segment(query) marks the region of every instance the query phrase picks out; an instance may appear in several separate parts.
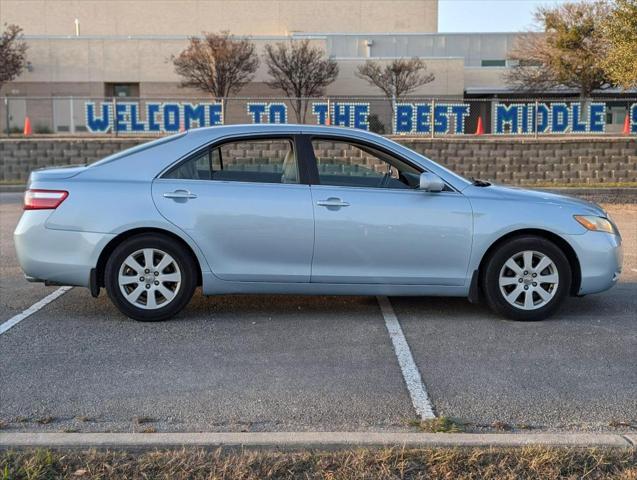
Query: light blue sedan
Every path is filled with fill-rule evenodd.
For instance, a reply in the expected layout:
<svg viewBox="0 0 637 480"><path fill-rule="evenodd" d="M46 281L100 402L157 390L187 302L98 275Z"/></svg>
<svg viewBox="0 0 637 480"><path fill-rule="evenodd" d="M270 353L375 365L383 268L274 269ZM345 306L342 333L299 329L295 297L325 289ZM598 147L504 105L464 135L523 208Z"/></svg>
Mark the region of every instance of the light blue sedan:
<svg viewBox="0 0 637 480"><path fill-rule="evenodd" d="M85 166L32 171L25 197L25 211L14 233L19 261L28 279L49 284L85 286L97 297L102 286L122 313L142 322L164 320L184 309L198 285L205 294L288 294L444 296L468 297L472 302L485 301L494 311L516 320L540 320L553 313L568 295L580 296L610 289L618 280L622 265L621 234L601 207L568 197L468 180L387 138L359 130L301 125L240 125L199 129L153 141Z"/></svg>

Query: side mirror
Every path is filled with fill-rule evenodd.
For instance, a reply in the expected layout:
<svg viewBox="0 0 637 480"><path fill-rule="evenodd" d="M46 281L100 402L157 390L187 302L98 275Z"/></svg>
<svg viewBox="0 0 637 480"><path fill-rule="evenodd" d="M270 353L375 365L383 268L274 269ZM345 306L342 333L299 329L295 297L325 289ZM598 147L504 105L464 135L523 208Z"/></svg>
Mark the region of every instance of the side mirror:
<svg viewBox="0 0 637 480"><path fill-rule="evenodd" d="M431 192L440 192L444 189L445 183L437 175L427 172L423 172L420 176L419 188L424 191Z"/></svg>

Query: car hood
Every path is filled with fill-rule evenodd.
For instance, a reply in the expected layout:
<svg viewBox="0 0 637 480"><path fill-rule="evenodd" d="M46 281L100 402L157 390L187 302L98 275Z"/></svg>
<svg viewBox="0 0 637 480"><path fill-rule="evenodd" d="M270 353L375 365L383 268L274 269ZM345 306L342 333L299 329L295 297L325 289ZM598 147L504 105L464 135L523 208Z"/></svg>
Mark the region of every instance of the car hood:
<svg viewBox="0 0 637 480"><path fill-rule="evenodd" d="M486 187L471 186L462 193L480 196L485 196L509 200L551 204L558 206L572 208L575 214L591 214L599 216L607 216L606 212L597 204L566 195L552 193L540 190L531 190L515 187L494 184Z"/></svg>

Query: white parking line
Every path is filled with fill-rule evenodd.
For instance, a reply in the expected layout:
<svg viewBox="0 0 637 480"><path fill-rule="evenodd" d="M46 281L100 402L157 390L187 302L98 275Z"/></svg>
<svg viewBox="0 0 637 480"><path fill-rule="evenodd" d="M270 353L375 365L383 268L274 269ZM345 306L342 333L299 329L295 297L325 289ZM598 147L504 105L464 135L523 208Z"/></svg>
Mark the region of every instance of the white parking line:
<svg viewBox="0 0 637 480"><path fill-rule="evenodd" d="M37 302L27 309L1 324L0 325L0 335L4 333L17 324L32 315L74 287L65 286L59 288L41 300Z"/></svg>
<svg viewBox="0 0 637 480"><path fill-rule="evenodd" d="M403 377L410 395L412 402L417 414L423 419L431 418L435 418L434 412L423 382L402 329L388 298L380 295L377 299L399 363Z"/></svg>

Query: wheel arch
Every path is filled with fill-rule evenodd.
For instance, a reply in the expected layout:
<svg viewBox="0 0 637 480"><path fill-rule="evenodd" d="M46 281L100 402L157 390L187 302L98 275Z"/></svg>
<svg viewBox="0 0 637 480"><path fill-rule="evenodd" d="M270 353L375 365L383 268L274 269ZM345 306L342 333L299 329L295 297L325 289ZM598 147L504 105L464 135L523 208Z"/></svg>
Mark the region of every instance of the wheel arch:
<svg viewBox="0 0 637 480"><path fill-rule="evenodd" d="M570 295L576 295L579 291L581 283L581 269L580 262L574 249L568 242L558 235L547 230L530 228L526 229L515 230L500 237L491 244L482 257L478 268L477 275L480 291L481 291L483 283L483 276L486 264L490 258L500 245L516 237L531 235L547 239L556 245L566 256L571 269L572 278Z"/></svg>
<svg viewBox="0 0 637 480"><path fill-rule="evenodd" d="M151 227L145 227L128 230L119 234L108 242L100 254L95 269L96 281L97 287L104 287L105 283L104 277L105 273L105 267L109 257L114 250L122 243L126 240L139 234L152 233L165 236L174 240L182 245L192 258L197 268L197 286L201 286L202 282L202 269L198 258L190 245L182 238L178 235L170 231L164 229Z"/></svg>

